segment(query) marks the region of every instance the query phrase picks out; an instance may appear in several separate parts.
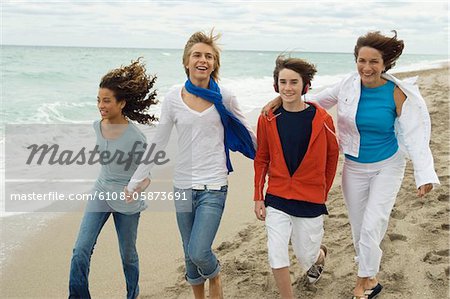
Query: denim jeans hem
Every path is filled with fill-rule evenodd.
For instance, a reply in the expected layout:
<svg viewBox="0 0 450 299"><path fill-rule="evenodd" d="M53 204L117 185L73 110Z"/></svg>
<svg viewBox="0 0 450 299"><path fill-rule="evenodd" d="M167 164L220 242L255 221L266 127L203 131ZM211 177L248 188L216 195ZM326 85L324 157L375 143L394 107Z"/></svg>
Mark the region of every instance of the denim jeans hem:
<svg viewBox="0 0 450 299"><path fill-rule="evenodd" d="M202 270L198 269L199 274L205 279L210 279L216 277L219 273L221 269L219 261L216 268L212 273L211 273L207 275L205 275L200 271Z"/></svg>
<svg viewBox="0 0 450 299"><path fill-rule="evenodd" d="M189 278L186 273L185 277L186 281L191 285L200 285L204 283L205 283L206 279L201 276L197 278L193 279Z"/></svg>

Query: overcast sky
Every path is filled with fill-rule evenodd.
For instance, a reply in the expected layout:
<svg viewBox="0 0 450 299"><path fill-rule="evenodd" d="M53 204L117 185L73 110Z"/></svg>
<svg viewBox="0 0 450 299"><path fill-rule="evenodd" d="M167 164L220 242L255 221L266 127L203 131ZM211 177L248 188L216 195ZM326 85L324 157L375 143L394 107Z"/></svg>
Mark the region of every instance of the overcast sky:
<svg viewBox="0 0 450 299"><path fill-rule="evenodd" d="M371 30L379 30L388 35L391 29L398 30L398 36L406 42L405 53L448 54L448 17L449 9L447 1L333 1L151 1L12 1L2 0L1 31L1 43L17 45L41 45L148 48L183 48L188 37L195 31L204 31L215 27L216 31L222 33L221 43L224 50L270 50L281 51L286 50L332 52L352 52L357 37Z"/></svg>

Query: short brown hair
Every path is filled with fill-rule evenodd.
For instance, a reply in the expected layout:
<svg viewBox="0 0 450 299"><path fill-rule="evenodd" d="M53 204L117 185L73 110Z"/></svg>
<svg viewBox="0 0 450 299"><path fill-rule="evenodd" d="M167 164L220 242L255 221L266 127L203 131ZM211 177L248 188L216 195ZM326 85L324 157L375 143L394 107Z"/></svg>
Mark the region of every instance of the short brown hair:
<svg viewBox="0 0 450 299"><path fill-rule="evenodd" d="M397 31L393 30L391 31L395 33L393 37L389 37L382 35L379 31L369 32L364 35L359 37L355 46L354 51L355 60L356 62L359 52L362 47L368 47L373 48L377 50L381 53L383 61L385 68L384 72L390 69L394 66L396 61L401 55L404 48L404 44L403 40L397 40Z"/></svg>
<svg viewBox="0 0 450 299"><path fill-rule="evenodd" d="M157 103L156 96L156 92L151 90L156 80L156 76L151 77L146 74L145 64L144 66L139 57L136 61L132 61L130 65L125 66L112 70L102 77L99 87L102 88L107 88L113 92L117 101L125 101L126 103L122 111L122 114L129 119L142 124L149 124L158 119L154 116L147 113L149 107Z"/></svg>
<svg viewBox="0 0 450 299"><path fill-rule="evenodd" d="M276 59L274 73L273 71L274 84L278 86L278 82L279 76L280 71L286 68L291 70L297 73L302 77L303 85L302 90L305 90L305 85L310 85L312 80L314 76L317 71L315 65L311 64L306 61L299 58L287 57L281 53Z"/></svg>
<svg viewBox="0 0 450 299"><path fill-rule="evenodd" d="M213 51L214 59L214 70L211 74L212 78L216 81L220 80L219 79L220 59L220 49L216 42L220 38L221 34L213 35L213 28L208 35L203 32L197 32L191 35L186 44L184 48L183 59L183 65L185 68L186 75L189 76L189 71L186 67L189 61L189 57L191 53L191 50L194 45L198 43L203 43L208 45L212 47Z"/></svg>

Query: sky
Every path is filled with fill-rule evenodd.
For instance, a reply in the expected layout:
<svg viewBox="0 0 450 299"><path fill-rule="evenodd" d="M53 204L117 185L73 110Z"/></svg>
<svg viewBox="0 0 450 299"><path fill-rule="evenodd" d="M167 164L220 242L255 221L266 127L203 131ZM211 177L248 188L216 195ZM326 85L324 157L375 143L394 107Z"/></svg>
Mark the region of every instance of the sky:
<svg viewBox="0 0 450 299"><path fill-rule="evenodd" d="M397 30L399 38L405 41L404 53L417 54L448 54L449 30L449 6L447 1L310 1L166 1L39 1L1 0L1 45L36 45L133 48L167 48L182 49L189 36L196 31L210 31L214 26L215 32L223 34L219 42L224 50L343 52L352 53L357 37L369 31L378 30L387 35L392 34L391 29Z"/></svg>

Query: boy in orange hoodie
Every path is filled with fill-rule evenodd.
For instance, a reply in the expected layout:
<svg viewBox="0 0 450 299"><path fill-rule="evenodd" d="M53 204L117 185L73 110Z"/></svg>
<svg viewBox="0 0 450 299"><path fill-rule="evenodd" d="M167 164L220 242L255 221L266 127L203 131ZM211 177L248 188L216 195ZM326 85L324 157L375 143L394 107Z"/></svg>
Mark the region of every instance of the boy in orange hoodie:
<svg viewBox="0 0 450 299"><path fill-rule="evenodd" d="M301 96L306 94L316 71L315 66L303 60L280 55L276 60L274 75L274 91L279 92L283 104L274 112L270 111L268 116L261 115L258 120L257 137L257 152L254 161L255 177L254 181L255 187L254 197L256 218L265 221L268 238L268 248L269 262L282 298L293 298L289 269L288 243L290 239L297 259L307 272L309 283L315 283L321 276L328 249L321 243L324 232L323 227L323 216L328 214L325 203L336 172L339 151L332 118L326 111L315 104L302 101ZM265 199L263 193L267 173L269 179Z"/></svg>

